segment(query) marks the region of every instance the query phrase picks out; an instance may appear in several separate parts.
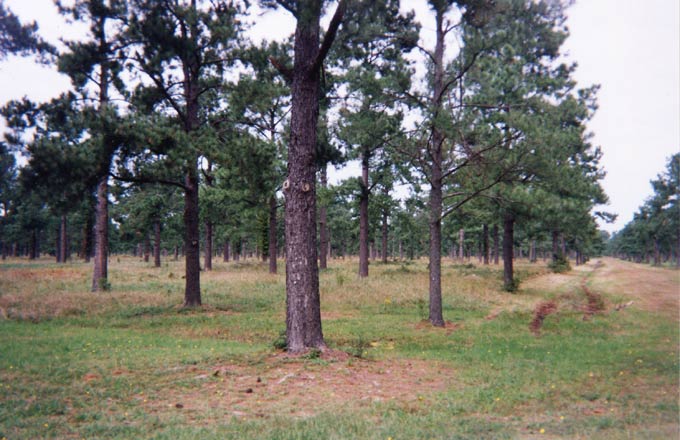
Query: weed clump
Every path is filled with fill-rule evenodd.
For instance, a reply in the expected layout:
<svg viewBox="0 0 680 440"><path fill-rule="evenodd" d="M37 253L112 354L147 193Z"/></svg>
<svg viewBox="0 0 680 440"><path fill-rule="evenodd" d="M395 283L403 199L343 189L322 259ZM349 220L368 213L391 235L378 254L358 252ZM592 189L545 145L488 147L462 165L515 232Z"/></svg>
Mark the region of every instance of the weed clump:
<svg viewBox="0 0 680 440"><path fill-rule="evenodd" d="M280 350L286 350L287 348L287 337L286 330L282 330L277 337L273 342L272 344L275 349Z"/></svg>
<svg viewBox="0 0 680 440"><path fill-rule="evenodd" d="M530 329L537 337L540 333L540 329L546 317L551 314L557 312L557 304L553 301L549 301L545 302L542 302L537 305L534 311L534 317L530 325Z"/></svg>
<svg viewBox="0 0 680 440"><path fill-rule="evenodd" d="M560 255L547 265L554 273L564 273L570 271L571 267L569 262L565 255Z"/></svg>
<svg viewBox="0 0 680 440"><path fill-rule="evenodd" d="M361 359L365 358L367 354L367 350L371 347L370 342L361 336L359 336L356 340L355 339L350 347L349 346L348 353L352 356Z"/></svg>

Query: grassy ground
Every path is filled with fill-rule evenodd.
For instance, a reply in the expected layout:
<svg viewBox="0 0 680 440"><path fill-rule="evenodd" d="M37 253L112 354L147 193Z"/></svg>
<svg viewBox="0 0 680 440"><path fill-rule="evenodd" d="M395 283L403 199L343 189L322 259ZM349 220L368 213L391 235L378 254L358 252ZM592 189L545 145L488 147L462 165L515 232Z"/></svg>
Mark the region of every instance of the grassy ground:
<svg viewBox="0 0 680 440"><path fill-rule="evenodd" d="M113 257L110 267L111 292L89 293L91 266L81 263L57 265L48 260L8 260L0 264L0 438L308 439L603 438L678 438L678 381L680 272L603 259L560 275L549 274L543 265L517 264L522 284L516 295L501 291L500 267L445 262L443 278L445 329L434 329L427 324L427 261L372 265L369 280L356 279L356 261L332 261L329 269L321 273L322 312L325 338L333 351L292 358L272 348L285 324L285 283L283 275L269 276L264 265L254 262L216 263L214 271L202 274L203 309L186 310L179 307L183 294L182 263L166 262L160 270L131 257ZM558 311L545 317L537 335L528 329L538 304L553 301ZM590 314L585 289L602 300L605 310Z"/></svg>

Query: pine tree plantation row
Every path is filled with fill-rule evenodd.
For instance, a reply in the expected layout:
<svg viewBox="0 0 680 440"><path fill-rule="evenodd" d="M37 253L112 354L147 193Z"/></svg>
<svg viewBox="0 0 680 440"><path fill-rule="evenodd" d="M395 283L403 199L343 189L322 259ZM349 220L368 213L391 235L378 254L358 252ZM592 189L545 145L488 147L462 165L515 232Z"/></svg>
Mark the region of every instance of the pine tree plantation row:
<svg viewBox="0 0 680 440"><path fill-rule="evenodd" d="M517 248L532 255L548 254L556 268L566 267L565 255L573 252L579 264L603 247L594 216L612 217L592 210L608 200L601 187L600 149L590 144L585 125L595 112L597 87L578 88L572 76L576 67L560 61L560 47L569 35L564 24L566 2L519 0L428 0L431 22L417 24L414 13L401 11L397 0L341 0L330 9L321 1L259 0L257 7L291 13L296 21L294 38L256 44L248 39L245 23L256 13L242 2L123 0L78 0L69 6L58 3L61 14L89 25L89 34L58 49L40 40L34 27L24 26L4 7L1 12L15 23L3 53L37 53L72 79L72 89L49 102L12 101L1 109L9 128L2 146L2 253L24 251L33 257L54 242L58 261L65 261L76 246L84 259L93 258L92 291L108 289L107 262L110 254L155 246L155 263L160 264L161 247L185 258L185 306L201 306L201 245L205 256L204 269L210 271L215 242L224 247L225 258L254 251L269 259L271 272L277 272L277 254L286 256L287 346L292 353L325 346L321 324L318 275L328 255L359 254L359 277L368 277L371 248L383 258L426 255L429 260L429 322L443 327L441 280L442 249L458 249L457 256L503 257L505 290L517 289L512 263ZM353 160L360 164L362 176L329 186L326 169ZM429 48L420 34L434 28L434 46ZM16 151L26 155L27 165L18 168L12 156ZM321 30L322 14L329 14L328 27Z"/></svg>

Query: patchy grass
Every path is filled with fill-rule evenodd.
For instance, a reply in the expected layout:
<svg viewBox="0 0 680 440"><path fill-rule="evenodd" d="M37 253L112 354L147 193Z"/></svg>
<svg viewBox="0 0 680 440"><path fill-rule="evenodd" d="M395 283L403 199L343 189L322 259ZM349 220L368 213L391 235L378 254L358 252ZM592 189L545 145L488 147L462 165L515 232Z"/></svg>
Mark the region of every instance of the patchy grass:
<svg viewBox="0 0 680 440"><path fill-rule="evenodd" d="M285 323L285 281L283 275L268 275L266 266L254 261L226 264L216 261L214 271L202 274L203 308L186 310L178 306L183 300L182 263L170 261L157 269L132 257L114 257L110 264L111 292L89 293L91 266L83 264L56 265L49 261L9 260L0 266L0 438L166 438L237 439L368 438L673 438L678 436L678 300L679 272L604 259L562 274L550 274L546 266L517 263L522 282L516 294L503 293L500 267L444 262L443 271L445 329L427 325L427 261L373 264L367 281L356 277L356 260L332 261L330 269L321 273L322 317L329 352L292 358L272 348ZM552 301L557 310L542 317L539 337L529 330L537 306ZM586 292L600 296L604 309L583 320L590 299ZM615 305L632 301L633 305L615 312Z"/></svg>

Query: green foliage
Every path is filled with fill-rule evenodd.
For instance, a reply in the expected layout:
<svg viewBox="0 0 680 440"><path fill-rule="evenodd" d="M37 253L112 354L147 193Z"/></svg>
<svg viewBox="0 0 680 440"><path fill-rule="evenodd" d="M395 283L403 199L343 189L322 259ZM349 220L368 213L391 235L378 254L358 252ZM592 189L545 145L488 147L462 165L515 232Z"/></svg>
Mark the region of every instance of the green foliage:
<svg viewBox="0 0 680 440"><path fill-rule="evenodd" d="M286 331L285 329L281 331L280 330L278 337L273 341L272 345L275 349L280 350L286 350L287 348L287 338Z"/></svg>
<svg viewBox="0 0 680 440"><path fill-rule="evenodd" d="M636 212L632 221L625 225L623 229L614 235L608 243L608 252L612 255L634 260L639 262L646 261L660 266L662 257L668 259L675 254L676 264L680 264L677 245L680 240L680 206L678 194L680 194L680 152L669 158L664 172L651 182L654 193Z"/></svg>
<svg viewBox="0 0 680 440"><path fill-rule="evenodd" d="M566 256L559 254L555 259L551 260L548 266L554 273L562 273L570 271L571 267L569 261Z"/></svg>

